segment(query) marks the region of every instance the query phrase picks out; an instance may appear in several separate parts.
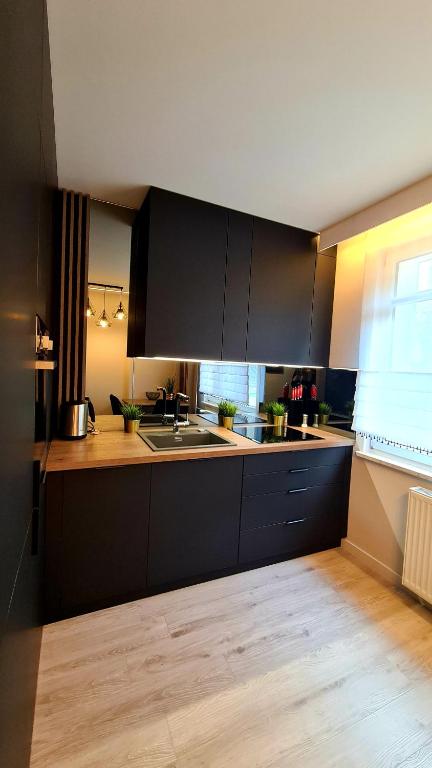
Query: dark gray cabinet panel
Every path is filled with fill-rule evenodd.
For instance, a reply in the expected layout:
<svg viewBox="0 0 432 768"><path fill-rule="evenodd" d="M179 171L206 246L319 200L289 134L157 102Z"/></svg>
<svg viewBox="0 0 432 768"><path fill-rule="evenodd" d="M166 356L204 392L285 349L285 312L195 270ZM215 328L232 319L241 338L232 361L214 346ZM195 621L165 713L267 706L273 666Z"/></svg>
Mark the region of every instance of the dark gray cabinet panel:
<svg viewBox="0 0 432 768"><path fill-rule="evenodd" d="M47 483L46 571L48 619L53 620L148 594L187 581L196 581L257 560L285 557L338 545L346 530L351 448L330 448L205 459L166 461L149 465L49 473Z"/></svg>
<svg viewBox="0 0 432 768"><path fill-rule="evenodd" d="M0 356L4 362L0 385L1 400L6 406L2 409L1 434L8 447L2 453L0 472L1 501L0 514L0 765L9 768L28 767L40 642L40 624L41 550L37 548L37 524L42 508L35 512L36 501L33 486L33 464L35 429L35 372L29 364L34 358L35 313L39 312L45 321L49 321L52 248L52 198L47 186L57 185L47 17L45 0L16 0L2 4L0 31L0 101L2 108L1 166L2 170L2 224L0 232L2 260L0 331Z"/></svg>
<svg viewBox="0 0 432 768"><path fill-rule="evenodd" d="M341 539L346 533L350 461L352 452L350 448L327 448L249 456L245 456L240 541L240 564L283 556L291 557L297 554L339 545Z"/></svg>
<svg viewBox="0 0 432 768"><path fill-rule="evenodd" d="M0 80L3 123L1 149L1 168L5 186L2 196L1 254L2 260L0 331L0 356L5 365L0 378L0 400L8 406L2 410L1 431L3 440L8 440L7 450L3 450L0 471L2 498L0 508L0 621L4 622L17 572L32 509L32 445L34 438L34 372L27 363L34 357L34 329L36 306L36 288L40 178L40 141L39 122L42 64L43 2L26 3L18 1L2 12L0 48L3 54Z"/></svg>
<svg viewBox="0 0 432 768"><path fill-rule="evenodd" d="M40 595L41 587L40 558L32 552L33 536L32 523L28 528L13 591L4 634L1 640L0 671L0 764L8 768L25 768L29 764L34 706L41 636Z"/></svg>
<svg viewBox="0 0 432 768"><path fill-rule="evenodd" d="M137 465L129 467L64 472L63 505L49 511L51 529L57 525L57 534L60 538L56 547L61 553L61 558L55 550L49 554L58 562L57 578L60 582L60 615L67 616L89 607L112 603L120 599L126 599L144 592L146 585L150 484L150 466ZM56 513L61 515L61 525L55 519Z"/></svg>
<svg viewBox="0 0 432 768"><path fill-rule="evenodd" d="M346 456L346 451L350 450L343 447L310 449L295 451L281 451L272 453L248 455L244 460L244 469L245 475L250 475L266 473L279 472L286 470L293 471L301 469L337 465L343 464Z"/></svg>
<svg viewBox="0 0 432 768"><path fill-rule="evenodd" d="M239 457L184 461L156 464L152 468L152 486L149 543L149 564L148 577L149 585L154 587L179 581L236 566L238 557L238 544L243 460Z"/></svg>
<svg viewBox="0 0 432 768"><path fill-rule="evenodd" d="M344 504L344 489L342 485L317 486L302 485L300 481L296 487L288 490L243 498L241 523L242 531L277 523L293 521L312 517L318 512L327 515L329 520L340 520L341 511Z"/></svg>
<svg viewBox="0 0 432 768"><path fill-rule="evenodd" d="M331 253L316 255L317 238L314 233L233 211L205 202L152 187L134 223L131 257L128 350L128 356L158 356L199 359L299 364L325 364L328 359L332 309L335 261Z"/></svg>
<svg viewBox="0 0 432 768"><path fill-rule="evenodd" d="M332 248L324 253L317 255L317 260L315 276L310 355L310 365L328 366L331 332L336 262L336 248Z"/></svg>
<svg viewBox="0 0 432 768"><path fill-rule="evenodd" d="M309 361L312 307L316 253L316 236L312 233L255 217L254 222L251 275L247 351L247 361L272 363L301 364Z"/></svg>
<svg viewBox="0 0 432 768"><path fill-rule="evenodd" d="M252 496L264 493L273 493L281 491L288 491L296 488L305 486L310 487L322 485L329 485L344 482L345 468L343 459L340 464L334 464L314 467L292 468L281 471L268 472L263 474L247 475L244 477L243 488L243 496Z"/></svg>
<svg viewBox="0 0 432 768"><path fill-rule="evenodd" d="M221 359L222 349L222 333L225 281L227 216L226 209L208 203L158 189L151 188L148 201L148 218L142 219L144 228L148 225L148 232L141 232L132 252L132 259L138 259L139 265L131 263L131 285L135 282L136 270L147 269L146 285L143 278L132 287L135 314L141 315L140 330L135 333L134 349L129 345L129 354L186 358ZM142 331L145 313L145 339Z"/></svg>
<svg viewBox="0 0 432 768"><path fill-rule="evenodd" d="M324 513L318 512L315 516L303 519L301 516L290 522L267 526L242 532L240 536L239 559L240 565L277 558L289 558L339 545L340 539L340 527L338 519L333 519Z"/></svg>
<svg viewBox="0 0 432 768"><path fill-rule="evenodd" d="M245 214L230 211L228 215L228 240L223 335L222 359L229 361L245 361L246 357L249 296L253 218Z"/></svg>

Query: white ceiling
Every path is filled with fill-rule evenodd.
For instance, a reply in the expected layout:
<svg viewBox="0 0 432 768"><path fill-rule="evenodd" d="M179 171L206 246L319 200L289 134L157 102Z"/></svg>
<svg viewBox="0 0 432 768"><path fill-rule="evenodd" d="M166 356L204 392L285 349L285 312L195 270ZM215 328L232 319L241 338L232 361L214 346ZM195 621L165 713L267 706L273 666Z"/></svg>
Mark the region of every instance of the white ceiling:
<svg viewBox="0 0 432 768"><path fill-rule="evenodd" d="M155 185L297 226L319 230L432 172L432 2L426 0L149 0L48 0L59 181L60 185L112 201L139 207L147 185Z"/></svg>

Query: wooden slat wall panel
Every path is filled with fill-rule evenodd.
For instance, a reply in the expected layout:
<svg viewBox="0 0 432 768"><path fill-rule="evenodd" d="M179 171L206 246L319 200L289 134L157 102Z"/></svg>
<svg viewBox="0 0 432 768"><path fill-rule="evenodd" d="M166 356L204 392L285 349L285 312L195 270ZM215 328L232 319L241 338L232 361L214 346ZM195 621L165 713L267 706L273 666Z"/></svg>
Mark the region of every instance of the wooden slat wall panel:
<svg viewBox="0 0 432 768"><path fill-rule="evenodd" d="M85 311L87 301L88 283L89 240L90 224L90 200L88 196L83 205L82 214L81 237L81 256L79 302L82 311L80 315L81 321L79 327L79 349L81 352L81 364L78 368L78 392L82 392L82 396L85 396L86 382L86 354L87 332L87 319Z"/></svg>
<svg viewBox="0 0 432 768"><path fill-rule="evenodd" d="M59 408L63 403L83 399L85 394L86 330L87 319L85 314L88 272L89 222L89 197L78 193L62 190L61 210L60 255L59 284L57 288L59 297L58 310L58 386L57 404Z"/></svg>

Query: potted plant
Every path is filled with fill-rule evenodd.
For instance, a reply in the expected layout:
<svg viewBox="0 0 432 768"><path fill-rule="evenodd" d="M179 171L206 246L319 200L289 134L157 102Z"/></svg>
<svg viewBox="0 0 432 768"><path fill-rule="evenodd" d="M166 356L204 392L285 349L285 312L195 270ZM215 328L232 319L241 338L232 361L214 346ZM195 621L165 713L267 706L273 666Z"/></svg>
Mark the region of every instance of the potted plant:
<svg viewBox="0 0 432 768"><path fill-rule="evenodd" d="M223 421L225 412L225 408L229 401L225 400L223 400L219 402L218 407L218 422L220 426L223 426Z"/></svg>
<svg viewBox="0 0 432 768"><path fill-rule="evenodd" d="M233 425L234 417L237 411L237 406L233 403L226 400L222 400L218 406L218 410L219 418L222 418L222 422L224 427L228 429L233 429Z"/></svg>
<svg viewBox="0 0 432 768"><path fill-rule="evenodd" d="M125 432L130 433L134 433L139 429L140 421L142 414L142 410L140 406L134 404L126 403L121 406L121 411L124 418L124 428Z"/></svg>
<svg viewBox="0 0 432 768"><path fill-rule="evenodd" d="M264 407L263 409L264 411L267 415L267 420L269 424L273 424L273 402L269 402L271 403L264 403Z"/></svg>
<svg viewBox="0 0 432 768"><path fill-rule="evenodd" d="M273 423L275 427L282 427L283 425L284 416L285 412L285 408L284 404L277 402L273 402L272 407Z"/></svg>
<svg viewBox="0 0 432 768"><path fill-rule="evenodd" d="M167 399L170 400L174 399L175 387L175 377L168 377L165 383L165 387L167 395Z"/></svg>
<svg viewBox="0 0 432 768"><path fill-rule="evenodd" d="M329 417L330 414L332 410L332 406L328 403L323 401L319 403L319 422L324 425L328 423Z"/></svg>
<svg viewBox="0 0 432 768"><path fill-rule="evenodd" d="M264 409L267 415L267 419L269 423L273 423L273 409L274 401L271 401L264 404Z"/></svg>
<svg viewBox="0 0 432 768"><path fill-rule="evenodd" d="M264 405L264 409L267 414L268 422L275 425L280 426L283 424L283 419L285 412L285 405L276 401L270 401Z"/></svg>

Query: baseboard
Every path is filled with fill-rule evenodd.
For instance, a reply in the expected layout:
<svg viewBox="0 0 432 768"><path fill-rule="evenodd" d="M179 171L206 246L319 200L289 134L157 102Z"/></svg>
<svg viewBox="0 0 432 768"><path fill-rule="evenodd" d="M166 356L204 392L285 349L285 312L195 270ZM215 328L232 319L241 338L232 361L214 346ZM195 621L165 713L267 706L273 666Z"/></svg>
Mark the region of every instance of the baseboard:
<svg viewBox="0 0 432 768"><path fill-rule="evenodd" d="M393 586L401 587L401 576L386 565L347 539L343 539L341 543L341 550L344 555L354 560L366 570Z"/></svg>

